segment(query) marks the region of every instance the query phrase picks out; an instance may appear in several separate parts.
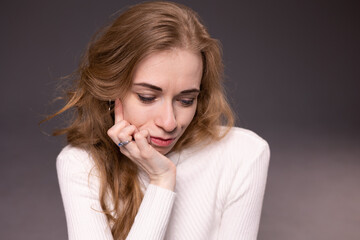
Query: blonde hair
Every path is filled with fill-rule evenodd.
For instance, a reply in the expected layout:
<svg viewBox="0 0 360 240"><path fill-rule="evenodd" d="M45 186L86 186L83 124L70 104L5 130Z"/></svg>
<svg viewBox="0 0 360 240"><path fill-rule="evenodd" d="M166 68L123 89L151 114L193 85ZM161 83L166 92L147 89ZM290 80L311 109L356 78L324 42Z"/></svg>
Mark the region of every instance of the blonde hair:
<svg viewBox="0 0 360 240"><path fill-rule="evenodd" d="M61 110L46 119L47 120L70 109L74 109L74 117L67 128L54 131L54 135L66 134L68 143L72 145L88 150L91 154L100 173L100 202L103 210L112 226L112 233L115 239L125 239L129 232L141 203L143 196L138 178L138 170L136 165L130 160L120 153L119 149L107 135L107 131L114 123L114 112L108 110L108 100L124 97L132 84L132 78L135 67L143 59L150 54L170 49L175 47L201 53L203 62L203 71L196 113L192 121L182 136L174 147L173 151L178 151L192 145L220 139L227 133L234 122L233 114L225 98L222 82L223 78L223 69L221 48L218 41L210 37L206 29L194 11L183 5L170 2L146 2L131 7L122 13L108 26L103 29L90 43L77 72L73 89L67 92L67 103ZM105 203L109 191L115 209L111 209ZM227 126L226 131L221 131L219 125Z"/></svg>

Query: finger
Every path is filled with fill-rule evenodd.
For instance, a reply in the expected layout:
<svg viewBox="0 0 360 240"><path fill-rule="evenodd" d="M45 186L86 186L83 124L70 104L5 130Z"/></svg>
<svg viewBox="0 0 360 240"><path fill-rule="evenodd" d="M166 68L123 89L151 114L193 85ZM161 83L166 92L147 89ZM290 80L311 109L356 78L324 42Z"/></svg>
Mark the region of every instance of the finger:
<svg viewBox="0 0 360 240"><path fill-rule="evenodd" d="M121 122L123 119L123 108L121 100L118 97L115 101L114 113L115 123L115 124Z"/></svg>
<svg viewBox="0 0 360 240"><path fill-rule="evenodd" d="M119 149L122 154L126 156L130 159L131 159L130 156L129 152L126 148L122 147L119 148Z"/></svg>
<svg viewBox="0 0 360 240"><path fill-rule="evenodd" d="M138 165L140 163L136 160L138 159L133 157L134 153L130 151L124 147L120 147L119 150L120 148L120 152L136 164ZM136 145L135 143L131 142L131 144ZM138 149L137 150L138 152Z"/></svg>
<svg viewBox="0 0 360 240"><path fill-rule="evenodd" d="M124 120L114 125L109 129L108 129L107 133L110 138L117 144L119 140L117 135L118 135L119 131L120 132L126 127L130 125L127 121Z"/></svg>
<svg viewBox="0 0 360 240"><path fill-rule="evenodd" d="M129 125L124 128L119 132L117 134L117 138L119 142L132 141L134 133L135 133L136 129L137 128L133 125Z"/></svg>
<svg viewBox="0 0 360 240"><path fill-rule="evenodd" d="M136 160L140 157L139 150L136 143L134 138L133 137L138 131L138 130L134 125L130 125L121 130L116 137L116 142L119 147L121 152L129 158L134 161L138 161ZM124 143L126 144L121 144L119 143Z"/></svg>
<svg viewBox="0 0 360 240"><path fill-rule="evenodd" d="M143 157L150 157L152 148L148 141L149 136L149 132L146 130L141 130L141 131L135 134L134 137L140 152L146 156Z"/></svg>

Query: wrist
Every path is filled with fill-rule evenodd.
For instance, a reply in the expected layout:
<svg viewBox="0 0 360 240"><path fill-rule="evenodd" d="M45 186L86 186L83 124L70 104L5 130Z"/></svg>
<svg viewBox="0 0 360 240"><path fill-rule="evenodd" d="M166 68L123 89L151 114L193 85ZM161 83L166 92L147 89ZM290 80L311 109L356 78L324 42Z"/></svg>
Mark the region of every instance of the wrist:
<svg viewBox="0 0 360 240"><path fill-rule="evenodd" d="M148 183L155 185L169 190L174 191L176 182L176 169L172 170L171 170L165 173L152 178L150 178L150 182Z"/></svg>

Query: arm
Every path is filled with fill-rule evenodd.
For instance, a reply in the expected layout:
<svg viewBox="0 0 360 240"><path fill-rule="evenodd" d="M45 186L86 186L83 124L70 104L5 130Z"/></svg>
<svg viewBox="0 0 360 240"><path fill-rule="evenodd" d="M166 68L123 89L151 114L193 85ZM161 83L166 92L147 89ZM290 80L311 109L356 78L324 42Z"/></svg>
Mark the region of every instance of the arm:
<svg viewBox="0 0 360 240"><path fill-rule="evenodd" d="M129 240L147 239L148 240L157 240L164 239L171 212L175 199L175 193L167 189L151 184L149 184L131 229L126 239Z"/></svg>
<svg viewBox="0 0 360 240"><path fill-rule="evenodd" d="M257 153L248 165L249 166L242 166L238 169L231 183L231 188L229 192L222 216L218 239L243 239L249 240L256 239L258 231L261 213L263 198L265 189L270 153L268 145L262 145L261 149Z"/></svg>
<svg viewBox="0 0 360 240"><path fill-rule="evenodd" d="M100 240L112 240L113 238L106 216L102 213L98 194L99 184L98 178L95 174L91 175L88 182L89 173L92 168L90 158L85 151L76 148L66 147L60 154L57 159L56 165L60 189L64 206L67 224L68 234L68 238L71 240L77 239Z"/></svg>
<svg viewBox="0 0 360 240"><path fill-rule="evenodd" d="M99 188L99 179L95 171L92 171L88 180L89 173L93 165L91 159L85 151L74 148L68 148L60 154L57 159L57 170L60 188L66 215L69 240L77 239L98 240L112 240L113 238L109 224L105 215L101 211L101 209L98 192ZM135 239L163 239L164 237L176 194L174 192L152 184L149 184L138 212L133 225L127 238L128 240Z"/></svg>

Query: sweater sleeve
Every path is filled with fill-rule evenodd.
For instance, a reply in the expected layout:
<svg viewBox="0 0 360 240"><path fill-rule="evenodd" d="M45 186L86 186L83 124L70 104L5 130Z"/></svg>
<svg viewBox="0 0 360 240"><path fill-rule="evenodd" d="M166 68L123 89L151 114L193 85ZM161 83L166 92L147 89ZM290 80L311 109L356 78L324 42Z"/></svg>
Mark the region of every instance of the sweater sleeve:
<svg viewBox="0 0 360 240"><path fill-rule="evenodd" d="M235 169L235 173L230 184L231 187L227 196L227 199L222 216L218 239L233 239L256 240L258 231L264 194L270 155L270 151L267 143L261 145L252 159L247 159L249 160L247 164L242 164L239 168Z"/></svg>
<svg viewBox="0 0 360 240"><path fill-rule="evenodd" d="M90 173L91 167L90 162L91 164L90 158L86 152L80 149L72 148L68 146L58 156L56 164L59 183L61 193L66 217L69 240L82 239L96 240L95 239L111 240L113 239L111 231L105 214L101 213L101 207L98 195L98 177L94 174Z"/></svg>
<svg viewBox="0 0 360 240"><path fill-rule="evenodd" d="M164 239L172 208L173 208L176 193L173 192L164 188L159 187L155 185L149 184L139 209L138 213L135 218L133 225L127 237L127 240L135 240L142 239L157 240Z"/></svg>
<svg viewBox="0 0 360 240"><path fill-rule="evenodd" d="M110 227L105 214L102 212L99 197L99 178L96 171L91 171L93 167L92 161L88 153L79 149L66 147L58 156L56 165L60 189L64 206L68 231L68 236L70 240L86 239L89 240L112 240L113 238ZM141 239L151 239L156 240L163 239L164 237L176 194L169 190L150 184L148 186L133 225L127 238L128 240Z"/></svg>

